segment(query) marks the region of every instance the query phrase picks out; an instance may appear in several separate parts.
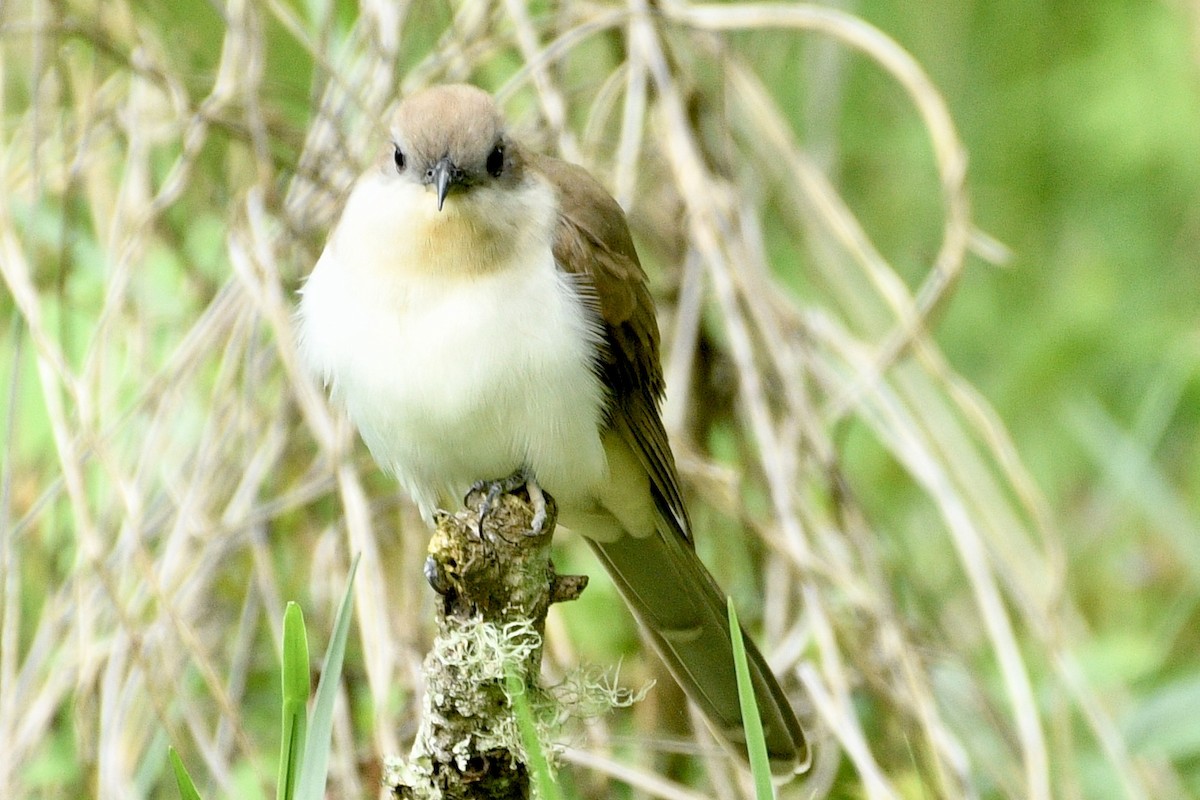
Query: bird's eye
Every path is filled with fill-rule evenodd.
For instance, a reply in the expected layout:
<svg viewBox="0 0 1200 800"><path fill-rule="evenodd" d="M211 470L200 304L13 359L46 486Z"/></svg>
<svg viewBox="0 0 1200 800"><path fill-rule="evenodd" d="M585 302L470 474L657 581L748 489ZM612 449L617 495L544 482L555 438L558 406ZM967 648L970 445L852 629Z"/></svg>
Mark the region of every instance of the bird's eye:
<svg viewBox="0 0 1200 800"><path fill-rule="evenodd" d="M401 172L405 169L406 163L406 159L404 154L400 148L397 145L394 149L394 161L398 171Z"/></svg>
<svg viewBox="0 0 1200 800"><path fill-rule="evenodd" d="M498 144L491 152L488 157L486 163L486 168L489 174L494 177L499 177L504 167L504 156L502 147Z"/></svg>

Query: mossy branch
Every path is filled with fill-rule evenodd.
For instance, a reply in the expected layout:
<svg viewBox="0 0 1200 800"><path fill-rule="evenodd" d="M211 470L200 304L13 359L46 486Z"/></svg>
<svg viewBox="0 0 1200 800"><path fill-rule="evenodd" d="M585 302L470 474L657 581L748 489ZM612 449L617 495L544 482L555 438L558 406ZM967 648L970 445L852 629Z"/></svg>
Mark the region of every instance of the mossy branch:
<svg viewBox="0 0 1200 800"><path fill-rule="evenodd" d="M540 535L530 534L534 511L524 494L500 494L480 523L484 493L472 492L466 499L466 509L440 519L430 544L425 576L441 597L436 616L437 635L425 662L426 685L421 726L408 760L394 769L389 781L397 797L419 800L524 800L531 796L528 762L505 682L507 673L517 676L530 694L537 691L545 617L550 604L577 598L587 584L586 576L557 576L550 560L550 547L556 516L554 501L546 495L547 519Z"/></svg>

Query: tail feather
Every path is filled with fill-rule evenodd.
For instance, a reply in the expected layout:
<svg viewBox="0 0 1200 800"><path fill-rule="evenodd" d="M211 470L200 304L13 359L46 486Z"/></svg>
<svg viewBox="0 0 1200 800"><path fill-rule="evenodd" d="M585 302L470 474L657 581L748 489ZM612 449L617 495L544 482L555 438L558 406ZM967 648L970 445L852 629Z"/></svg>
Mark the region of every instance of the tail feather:
<svg viewBox="0 0 1200 800"><path fill-rule="evenodd" d="M746 742L737 690L730 629L724 595L689 544L679 536L657 534L645 537L624 536L610 542L587 540L607 568L617 586L646 631L652 643L690 699L698 706L716 733L745 757ZM774 773L791 775L808 767L809 749L802 729L786 697L758 648L744 635L753 685Z"/></svg>

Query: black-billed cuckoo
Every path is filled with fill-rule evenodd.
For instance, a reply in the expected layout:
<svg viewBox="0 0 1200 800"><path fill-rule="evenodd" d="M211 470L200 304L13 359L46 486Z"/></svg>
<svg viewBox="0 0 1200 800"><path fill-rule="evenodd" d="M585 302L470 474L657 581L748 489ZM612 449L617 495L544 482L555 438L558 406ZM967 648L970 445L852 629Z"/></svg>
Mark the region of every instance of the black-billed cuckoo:
<svg viewBox="0 0 1200 800"><path fill-rule="evenodd" d="M378 463L395 474L429 521L438 508L454 506L474 484L518 475L556 498L561 526L585 535L673 674L721 737L746 752L724 595L695 553L673 458L658 410L664 388L654 306L622 210L598 182L581 167L525 150L507 134L503 117L489 94L468 85L450 85L423 90L400 103L384 157L359 178L316 266L302 289L298 323L302 358L350 416ZM808 749L802 728L762 655L747 641L755 689L775 772L791 773L808 766Z"/></svg>

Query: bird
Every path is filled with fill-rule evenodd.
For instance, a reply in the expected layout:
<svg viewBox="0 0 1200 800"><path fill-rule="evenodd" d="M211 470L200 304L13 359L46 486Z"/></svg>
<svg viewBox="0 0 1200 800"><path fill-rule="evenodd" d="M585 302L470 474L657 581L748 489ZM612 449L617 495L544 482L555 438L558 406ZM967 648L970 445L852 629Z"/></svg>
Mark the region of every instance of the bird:
<svg viewBox="0 0 1200 800"><path fill-rule="evenodd" d="M464 83L421 88L398 102L377 160L356 180L321 254L299 293L298 348L303 363L352 421L378 465L394 475L428 522L480 484L504 491L524 483L555 498L559 526L584 536L669 670L721 741L747 758L725 595L696 553L675 462L659 411L665 391L655 307L623 210L599 181L580 166L528 149L511 133L498 103L484 90ZM788 776L807 769L811 758L804 730L761 652L744 636L772 772Z"/></svg>

